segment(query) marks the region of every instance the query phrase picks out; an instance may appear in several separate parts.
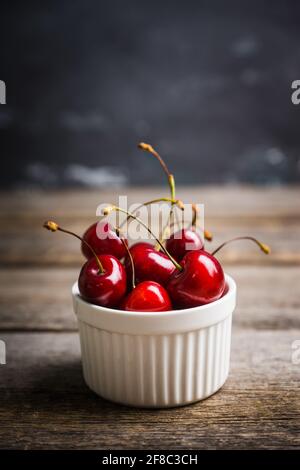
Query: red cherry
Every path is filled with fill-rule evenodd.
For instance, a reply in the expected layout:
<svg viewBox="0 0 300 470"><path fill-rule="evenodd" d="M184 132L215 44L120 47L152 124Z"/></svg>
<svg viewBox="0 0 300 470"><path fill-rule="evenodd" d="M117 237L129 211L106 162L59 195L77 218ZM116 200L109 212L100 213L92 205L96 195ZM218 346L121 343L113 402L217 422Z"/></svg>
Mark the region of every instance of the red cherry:
<svg viewBox="0 0 300 470"><path fill-rule="evenodd" d="M224 292L225 288L225 278L223 270L218 260L213 256L203 250L193 251L186 254L181 263L183 270L174 272L167 286L167 289L174 305L178 308L189 308L209 303L214 301L220 298Z"/></svg>
<svg viewBox="0 0 300 470"><path fill-rule="evenodd" d="M172 310L172 306L170 298L167 292L159 283L151 281L144 281L137 285L128 295L122 303L120 307L127 311L143 311L154 312L167 311Z"/></svg>
<svg viewBox="0 0 300 470"><path fill-rule="evenodd" d="M113 229L108 222L104 221L105 222L97 222L90 226L86 231L83 236L83 240L89 244L95 250L97 254L110 254L114 256L119 259L123 258L126 254L126 250L120 238ZM89 248L84 242L81 245L82 252L87 259L93 258L93 254Z"/></svg>
<svg viewBox="0 0 300 470"><path fill-rule="evenodd" d="M173 263L167 255L154 249L153 245L144 242L142 243L137 243L130 248L130 252L132 256L135 269L135 273L136 283L149 280L154 281L166 287L166 285L176 268ZM125 265L128 277L130 279L132 274L131 263L128 255L125 260Z"/></svg>
<svg viewBox="0 0 300 470"><path fill-rule="evenodd" d="M204 245L202 240L196 231L192 228L183 228L170 236L166 243L166 248L173 258L178 261L181 261L185 254L193 250L199 250L203 249Z"/></svg>
<svg viewBox="0 0 300 470"><path fill-rule="evenodd" d="M117 306L125 295L127 288L126 272L124 267L118 259L111 255L99 255L98 258L103 268L104 272L102 274L99 270L99 265L95 257L88 260L83 266L79 276L78 285L81 296L86 300L91 303L106 307L112 308Z"/></svg>

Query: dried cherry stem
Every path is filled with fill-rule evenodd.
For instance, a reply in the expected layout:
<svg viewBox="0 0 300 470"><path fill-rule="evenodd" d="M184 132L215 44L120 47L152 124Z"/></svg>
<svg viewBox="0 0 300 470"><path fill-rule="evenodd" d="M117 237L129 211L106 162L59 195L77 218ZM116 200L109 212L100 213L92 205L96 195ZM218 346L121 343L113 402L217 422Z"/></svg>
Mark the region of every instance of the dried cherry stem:
<svg viewBox="0 0 300 470"><path fill-rule="evenodd" d="M94 256L97 262L99 269L99 273L102 274L105 272L102 264L100 260L95 251L88 242L87 242L81 237L75 233L71 231L61 228L56 222L52 221L48 221L43 224L43 227L53 232L59 231L73 236L75 237L85 244L90 250Z"/></svg>
<svg viewBox="0 0 300 470"><path fill-rule="evenodd" d="M167 250L158 239L147 225L140 219L133 214L126 210L121 208L114 205L111 205L103 209L103 214L104 216L108 216L111 212L116 211L118 211L128 215L129 217L134 219L135 220L145 228L148 232L156 241L160 246L160 247L163 251L169 258L177 269L181 272L183 268L180 265L170 254Z"/></svg>
<svg viewBox="0 0 300 470"><path fill-rule="evenodd" d="M142 142L137 145L141 149L152 154L159 162L165 173L167 177L170 189L171 199L176 200L175 180L173 174L169 170L166 164L162 158L156 150L149 144ZM160 243L156 243L155 249L160 250L163 242L166 237L170 227L170 223L173 213L174 207L174 203L172 203L167 223L165 227L162 232L161 236L159 238Z"/></svg>
<svg viewBox="0 0 300 470"><path fill-rule="evenodd" d="M168 179L168 182L170 187L171 199L176 199L175 194L175 182L173 174L171 174L166 164L162 158L156 150L149 144L142 142L138 144L138 148L150 153L158 160L166 175Z"/></svg>
<svg viewBox="0 0 300 470"><path fill-rule="evenodd" d="M199 210L196 204L192 204L193 216L191 225L195 228L197 227L198 216ZM212 241L213 237L212 233L209 231L200 227L200 228L203 232L204 238L208 241Z"/></svg>
<svg viewBox="0 0 300 470"><path fill-rule="evenodd" d="M170 202L175 205L176 205L182 210L184 210L184 205L182 201L178 199L173 199L165 197L161 198L158 198L150 200L137 206L132 212L134 214L140 209L144 206L147 206L155 203L162 202ZM127 216L126 220L122 222L122 224L118 227L121 228L128 222L128 220L132 217L128 216Z"/></svg>
<svg viewBox="0 0 300 470"><path fill-rule="evenodd" d="M210 254L214 255L225 246L230 243L235 241L242 240L249 240L253 242L266 254L270 254L271 250L269 246L263 243L262 243L255 238L250 236L240 236L242 237L237 237L227 241L223 243Z"/></svg>

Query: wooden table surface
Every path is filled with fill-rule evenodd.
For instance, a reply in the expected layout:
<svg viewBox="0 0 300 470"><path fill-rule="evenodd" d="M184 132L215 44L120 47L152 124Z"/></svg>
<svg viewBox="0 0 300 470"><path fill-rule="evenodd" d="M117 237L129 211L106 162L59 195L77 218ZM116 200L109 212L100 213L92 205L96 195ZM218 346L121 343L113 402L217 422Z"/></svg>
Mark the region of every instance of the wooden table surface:
<svg viewBox="0 0 300 470"><path fill-rule="evenodd" d="M211 398L188 407L165 410L139 410L115 405L99 398L86 387L82 377L78 334L71 304L70 289L82 261L77 241L59 234L51 234L41 228L42 221L51 218L80 233L94 220L97 204L116 201L114 191L67 191L45 192L27 191L1 194L0 205L1 230L0 249L1 268L0 273L0 339L5 341L7 350L6 365L0 365L0 447L25 449L56 448L81 449L173 449L188 448L207 449L300 448L300 355L295 348L300 347L300 190L296 188L202 187L198 188L178 188L178 195L185 201L205 202L206 226L215 233L212 249L221 241L237 235L253 234L272 246L272 256L266 257L253 245L242 242L227 247L219 256L227 272L234 277L238 286L238 304L234 318L230 375L224 387ZM129 200L139 202L164 193L161 189L140 188L121 192L129 195Z"/></svg>

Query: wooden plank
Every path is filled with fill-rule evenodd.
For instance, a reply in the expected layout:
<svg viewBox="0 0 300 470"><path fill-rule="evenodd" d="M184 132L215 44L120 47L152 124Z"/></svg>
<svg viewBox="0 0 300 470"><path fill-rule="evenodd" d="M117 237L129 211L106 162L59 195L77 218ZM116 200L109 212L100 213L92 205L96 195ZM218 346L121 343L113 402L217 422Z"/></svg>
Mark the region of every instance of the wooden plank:
<svg viewBox="0 0 300 470"><path fill-rule="evenodd" d="M233 334L232 364L229 378L223 389L209 399L188 407L166 410L136 410L108 403L89 391L83 382L80 363L79 340L76 333L65 333L5 334L0 337L7 342L7 364L1 367L0 448L29 449L165 449L236 449L295 449L300 447L300 415L299 366L291 363L292 342L300 338L300 330L278 331L235 330Z"/></svg>
<svg viewBox="0 0 300 470"><path fill-rule="evenodd" d="M214 234L214 239L212 243L206 243L206 248L211 251L224 241L240 235L254 235L272 247L272 255L265 257L256 246L249 242L243 241L228 245L218 256L222 262L234 264L279 264L300 265L300 220L294 220L288 223L284 221L272 219L265 220L260 223L251 219L237 221L221 219L209 220L206 225ZM74 266L79 265L83 261L78 240L60 233L52 234L42 228L43 218L34 222L26 220L11 219L2 222L0 230L0 260L2 264L10 266L22 265L33 266L43 265L48 266L63 265ZM61 225L81 235L93 220L80 219L70 220L54 217Z"/></svg>
<svg viewBox="0 0 300 470"><path fill-rule="evenodd" d="M79 217L93 217L97 206L101 203L116 203L119 195L128 195L128 202L142 202L149 199L168 195L167 187L157 187L125 188L114 188L110 190L69 190L39 191L35 190L6 192L2 191L0 201L0 216L12 216L23 215L35 217L47 218L54 214L58 216L74 218ZM186 202L205 203L206 216L219 217L246 217L253 216L262 218L281 215L287 217L300 215L299 201L300 197L300 187L295 187L220 186L206 186L192 187L177 187L177 196Z"/></svg>
<svg viewBox="0 0 300 470"><path fill-rule="evenodd" d="M230 245L219 255L222 262L244 264L300 264L300 207L299 202L300 190L296 188L260 188L242 187L224 188L204 187L202 188L180 188L179 192L186 201L199 200L203 193L205 203L206 225L214 234L214 242L206 246L212 250L225 240L237 236L251 234L271 245L273 251L272 256L266 258L251 244L242 242ZM71 191L35 192L21 192L3 193L0 202L0 261L5 265L65 265L74 266L82 262L78 241L59 234L55 238L41 228L43 220L53 218L63 225L80 234L95 220L95 210L99 202L115 201L116 191ZM124 189L124 194L128 191L129 203L145 200L164 193L161 188Z"/></svg>
<svg viewBox="0 0 300 470"><path fill-rule="evenodd" d="M299 188L183 188L180 195L188 201L199 200L204 193L207 215L206 226L216 233L214 246L225 239L245 233L254 234L273 246L273 257L264 257L250 245L242 244L228 247L221 257L227 270L238 283L238 305L234 320L232 365L230 377L223 389L210 399L189 407L172 410L155 411L135 410L110 404L91 393L84 384L81 373L78 334L64 331L77 329L70 298L70 286L77 277L78 269L64 266L79 266L82 261L77 241L50 234L40 228L44 219L52 217L76 231L81 232L93 220L96 203L113 201L116 191L79 191L2 193L0 200L0 261L12 267L0 270L0 337L7 343L7 365L0 367L0 447L21 448L146 448L154 449L165 448L300 448L300 421L299 366L291 361L293 341L300 339L299 296L296 287L300 280L300 219ZM162 194L161 189L129 190L130 201L138 201ZM12 330L41 330L35 333L11 333ZM42 333L43 330L55 330L61 333ZM20 268L24 265L37 267L28 269Z"/></svg>
<svg viewBox="0 0 300 470"><path fill-rule="evenodd" d="M0 330L76 330L76 321L72 308L70 290L78 275L78 269L71 268L57 269L35 268L37 269L16 269L0 270ZM300 328L300 302L299 293L296 287L300 285L300 267L276 267L228 266L227 272L233 276L237 283L238 289L238 306L236 310L234 321L235 325L240 328L271 329L287 329Z"/></svg>

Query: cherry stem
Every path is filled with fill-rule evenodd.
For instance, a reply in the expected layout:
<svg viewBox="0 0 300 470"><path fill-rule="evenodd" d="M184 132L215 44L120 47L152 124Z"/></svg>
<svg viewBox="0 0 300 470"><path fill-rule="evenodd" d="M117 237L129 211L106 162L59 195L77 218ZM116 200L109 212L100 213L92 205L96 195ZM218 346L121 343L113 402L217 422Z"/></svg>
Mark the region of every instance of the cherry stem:
<svg viewBox="0 0 300 470"><path fill-rule="evenodd" d="M172 202L170 203L175 204L182 210L184 210L184 206L182 201L178 199L173 199L165 197L161 198L158 198L148 201L137 206L132 212L133 214L135 213L144 206L147 206L155 203L162 202ZM122 223L119 228L123 227L126 222L130 219L130 216L127 216L126 220L123 222Z"/></svg>
<svg viewBox="0 0 300 470"><path fill-rule="evenodd" d="M168 218L166 225L163 230L159 240L161 244L157 243L155 248L158 250L160 249L161 245L167 237L168 233L170 230L170 224L173 218L174 207L174 203L172 203L171 206ZM175 199L176 196L175 191L175 182L174 175L170 174L168 179L171 192L171 198Z"/></svg>
<svg viewBox="0 0 300 470"><path fill-rule="evenodd" d="M192 206L193 216L191 225L196 228L198 217L198 209L197 205L193 203Z"/></svg>
<svg viewBox="0 0 300 470"><path fill-rule="evenodd" d="M157 238L148 226L140 219L133 214L126 210L116 206L112 205L104 209L103 212L104 216L110 215L109 214L113 211L118 211L128 215L131 219L132 218L142 225L156 241L164 252L169 258L177 269L181 272L183 268L180 265L170 254L160 241Z"/></svg>
<svg viewBox="0 0 300 470"><path fill-rule="evenodd" d="M158 160L164 171L168 179L170 185L170 189L171 189L171 185L170 180L172 176L166 164L162 158L156 150L149 144L141 142L141 143L138 144L138 148L150 153Z"/></svg>
<svg viewBox="0 0 300 470"><path fill-rule="evenodd" d="M258 246L265 254L269 254L271 251L270 247L267 245L258 241L256 238L249 236L240 236L242 237L237 237L227 241L221 244L218 248L214 250L211 254L214 255L225 246L230 243L234 241L243 240L249 240L253 242L258 245Z"/></svg>
<svg viewBox="0 0 300 470"><path fill-rule="evenodd" d="M193 228L196 228L198 219L199 210L196 204L192 204L193 215L192 222L191 224ZM201 229L202 231L205 239L208 241L212 241L213 237L212 233L209 231L202 228Z"/></svg>
<svg viewBox="0 0 300 470"><path fill-rule="evenodd" d="M159 162L165 173L167 177L170 189L171 199L176 200L175 180L173 174L171 174L166 164L162 158L156 150L149 144L141 142L137 145L141 149L152 154ZM170 220L171 220L174 208L174 203L172 203L167 223L160 237L159 242L161 243L157 243L155 248L159 250L163 244L162 243L165 239L170 226Z"/></svg>
<svg viewBox="0 0 300 470"><path fill-rule="evenodd" d="M100 260L92 246L81 237L75 233L71 231L61 228L56 222L50 221L48 221L43 224L43 227L53 232L58 231L71 235L78 239L86 245L90 250L94 256L97 262L99 269L100 274L102 274L105 272L102 264Z"/></svg>
<svg viewBox="0 0 300 470"><path fill-rule="evenodd" d="M204 234L204 238L208 241L212 241L213 237L212 233L209 231L205 229L204 230L202 229Z"/></svg>
<svg viewBox="0 0 300 470"><path fill-rule="evenodd" d="M121 240L126 250L129 257L132 269L132 288L133 290L136 286L135 277L135 268L133 258L128 246L126 242L122 237L123 237L123 234L120 228L114 227L113 227L117 235Z"/></svg>
<svg viewBox="0 0 300 470"><path fill-rule="evenodd" d="M170 210L168 217L168 219L166 225L163 230L159 240L160 243L157 243L156 245L156 249L160 249L162 245L169 234L170 230L171 222L173 218L174 206L174 204L172 204Z"/></svg>

